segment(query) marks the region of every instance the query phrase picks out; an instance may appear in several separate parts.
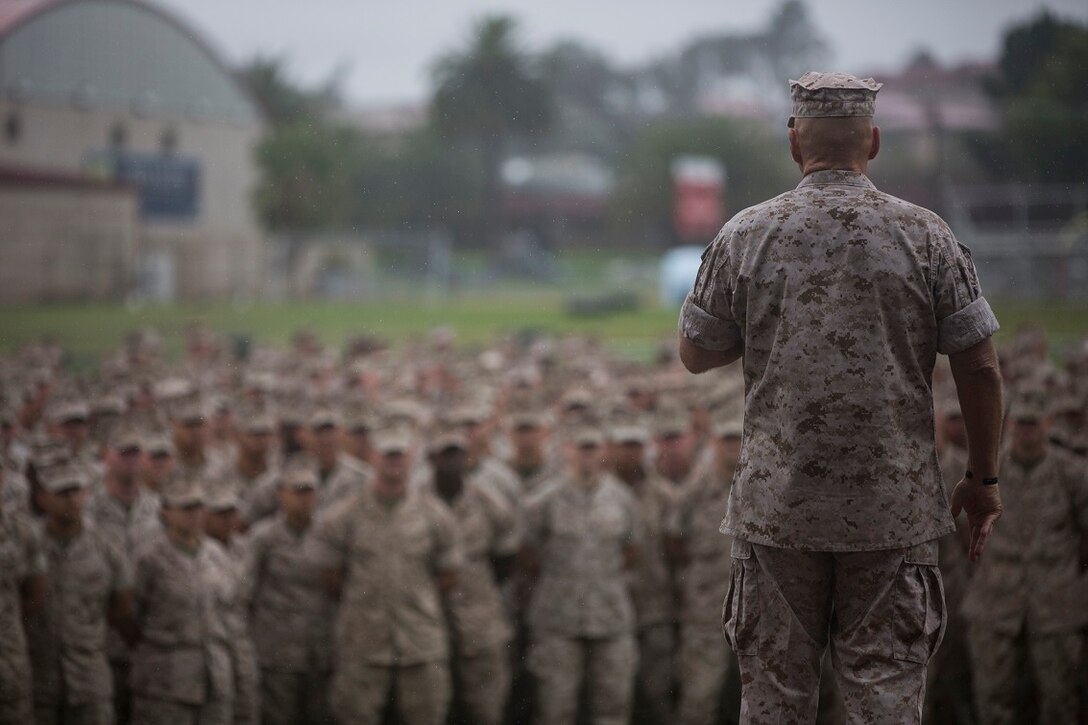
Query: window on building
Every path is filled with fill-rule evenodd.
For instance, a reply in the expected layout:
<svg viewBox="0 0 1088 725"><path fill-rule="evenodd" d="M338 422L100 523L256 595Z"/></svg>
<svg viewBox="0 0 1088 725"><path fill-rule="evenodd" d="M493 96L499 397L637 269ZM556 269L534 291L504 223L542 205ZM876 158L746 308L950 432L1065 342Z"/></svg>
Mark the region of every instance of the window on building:
<svg viewBox="0 0 1088 725"><path fill-rule="evenodd" d="M120 149L126 145L128 133L124 123L118 122L111 127L109 134L109 143L111 148Z"/></svg>
<svg viewBox="0 0 1088 725"><path fill-rule="evenodd" d="M167 126L162 132L160 136L160 150L165 155L171 155L177 150L179 143L178 133L176 128L172 126Z"/></svg>
<svg viewBox="0 0 1088 725"><path fill-rule="evenodd" d="M22 135L23 130L21 116L16 112L11 112L6 117L4 123L4 136L5 140L8 145L14 145L18 143Z"/></svg>

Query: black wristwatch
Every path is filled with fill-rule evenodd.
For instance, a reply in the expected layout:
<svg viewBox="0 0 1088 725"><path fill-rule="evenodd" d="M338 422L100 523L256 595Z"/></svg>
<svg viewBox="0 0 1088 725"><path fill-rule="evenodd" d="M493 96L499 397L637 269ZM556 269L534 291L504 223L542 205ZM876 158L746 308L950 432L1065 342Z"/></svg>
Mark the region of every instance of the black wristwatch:
<svg viewBox="0 0 1088 725"><path fill-rule="evenodd" d="M991 478L986 478L982 479L982 485L986 486L990 486L997 485L999 481L999 477L993 477ZM965 471L965 479L973 479L973 472L969 469Z"/></svg>

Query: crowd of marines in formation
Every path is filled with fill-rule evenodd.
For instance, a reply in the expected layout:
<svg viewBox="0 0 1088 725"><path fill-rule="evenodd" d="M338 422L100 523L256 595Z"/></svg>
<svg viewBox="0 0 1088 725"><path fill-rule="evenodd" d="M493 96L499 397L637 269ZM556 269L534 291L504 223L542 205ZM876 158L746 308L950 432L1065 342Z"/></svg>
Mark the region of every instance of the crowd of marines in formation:
<svg viewBox="0 0 1088 725"><path fill-rule="evenodd" d="M286 348L255 348L242 357L204 328L188 332L182 362L167 363L155 333L136 333L90 377L73 376L55 345L35 345L0 361L0 723L192 723L479 723L716 723L737 717L726 684L737 672L720 627L729 578L731 541L718 531L741 446L744 386L738 366L711 376L689 376L668 351L651 365L623 361L590 339L511 337L484 349L465 349L444 329L392 351L364 338L335 355L304 332ZM1074 722L1084 675L1088 541L1088 340L1055 367L1043 335L1027 330L1003 351L1003 370L1011 393L1001 485L1006 508L983 562L969 566L959 533L942 540L941 565L952 619L930 674L928 715L932 722L1021 722L1026 698L1042 722ZM933 380L942 470L950 488L965 471L965 435L947 369L939 366ZM834 684L827 676L820 720L836 722ZM1033 673L1030 699L1021 691L1022 673Z"/></svg>

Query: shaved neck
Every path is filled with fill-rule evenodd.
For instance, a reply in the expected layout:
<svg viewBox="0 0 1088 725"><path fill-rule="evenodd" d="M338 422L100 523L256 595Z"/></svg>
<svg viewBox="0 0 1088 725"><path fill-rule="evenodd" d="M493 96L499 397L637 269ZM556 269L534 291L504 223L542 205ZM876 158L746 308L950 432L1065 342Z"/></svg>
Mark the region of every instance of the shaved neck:
<svg viewBox="0 0 1088 725"><path fill-rule="evenodd" d="M842 118L797 118L789 133L791 152L803 175L822 170L843 170L866 174L868 162L877 156L880 146L879 128L875 127L870 117L846 117Z"/></svg>

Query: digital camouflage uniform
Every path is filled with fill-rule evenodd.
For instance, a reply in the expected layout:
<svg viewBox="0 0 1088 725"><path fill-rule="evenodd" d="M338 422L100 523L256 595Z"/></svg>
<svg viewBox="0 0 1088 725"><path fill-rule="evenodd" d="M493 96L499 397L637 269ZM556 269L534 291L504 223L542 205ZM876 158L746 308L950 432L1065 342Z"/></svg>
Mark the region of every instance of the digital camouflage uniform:
<svg viewBox="0 0 1088 725"><path fill-rule="evenodd" d="M318 520L310 545L311 554L321 568L344 570L344 582L336 625L331 707L340 725L366 725L379 722L391 688L395 688L400 719L407 725L439 725L446 716L450 696L448 634L435 578L440 571L455 570L461 564L455 524L445 507L428 494L413 490L391 507L385 506L367 486L358 495L343 501Z"/></svg>
<svg viewBox="0 0 1088 725"><path fill-rule="evenodd" d="M1077 717L1077 678L1083 674L1083 636L1081 631L1088 622L1088 580L1079 568L1078 556L1082 538L1088 530L1088 475L1084 463L1055 448L1050 448L1043 459L1030 469L1004 454L1000 467L1004 515L989 540L986 556L976 566L962 606L968 622L968 645L971 656L977 709L981 722L998 725L1023 721L1016 708L1018 687L1025 666L1031 669L1037 693L1039 723L1073 723Z"/></svg>
<svg viewBox="0 0 1088 725"><path fill-rule="evenodd" d="M543 725L569 725L575 722L579 692L584 681L588 690L591 721L596 725L625 725L630 717L633 683L637 665L634 611L626 585L623 550L640 542L640 517L636 501L623 485L609 475L603 475L589 487L564 476L533 495L526 504L527 541L539 552L541 569L528 613L532 640L528 664L537 679L538 724Z"/></svg>
<svg viewBox="0 0 1088 725"><path fill-rule="evenodd" d="M926 665L939 640L945 617L935 540L954 530L935 452L931 376L937 355L963 351L992 335L999 326L981 292L970 255L936 214L878 191L864 174L841 170L809 172L795 190L736 214L705 252L697 279L680 315L680 333L704 350L742 349L746 386L743 446L722 530L734 536L732 581L724 619L743 677L742 719L748 722L810 721L814 713L820 662L830 626L832 660L850 717L896 717L901 722L920 721ZM877 83L834 74L808 74L792 85L795 116L871 116Z"/></svg>
<svg viewBox="0 0 1088 725"><path fill-rule="evenodd" d="M664 545L664 530L666 519L675 503L675 491L664 478L651 471L641 480L634 484L627 484L635 498L639 509L641 537L638 562L635 568L627 572L628 587L634 608L639 656L637 679L639 684L639 712L650 722L666 722L670 717L674 656L676 645L675 627L676 623L675 591Z"/></svg>
<svg viewBox="0 0 1088 725"><path fill-rule="evenodd" d="M929 667L925 708L927 720L934 718L939 711L945 723L969 725L973 721L969 696L971 689L971 678L966 639L967 622L960 610L971 572L967 549L959 531L954 531L939 539L939 564L944 587L948 625L940 649L935 655ZM967 451L947 443L940 455L940 465L944 480L946 495L950 496L954 487L962 478L967 468Z"/></svg>
<svg viewBox="0 0 1088 725"><path fill-rule="evenodd" d="M31 520L23 515L0 507L0 725L22 725L32 721L32 683L21 609L21 587L28 580L45 574L46 562L40 538Z"/></svg>
<svg viewBox="0 0 1088 725"><path fill-rule="evenodd" d="M233 721L233 677L228 629L219 602L222 590L232 584L222 580L231 567L222 548L204 541L194 553L178 548L164 533L138 555L135 566L135 589L137 616L140 638L132 657L133 724L141 725L227 725Z"/></svg>
<svg viewBox="0 0 1088 725"><path fill-rule="evenodd" d="M281 515L260 522L252 530L249 541L251 570L247 576L251 586L252 634L261 669L262 721L266 725L316 725L330 721L331 716L328 704L329 686L332 667L332 630L337 610L321 588L319 567L307 554L306 544L312 528L304 532L293 531Z"/></svg>
<svg viewBox="0 0 1088 725"><path fill-rule="evenodd" d="M250 568L248 561L249 554L247 541L234 537L227 548L217 542L208 540L205 545L221 547L222 555L214 559L225 568L215 580L216 601L228 632L228 649L230 654L233 677L233 725L257 725L261 719L260 692L260 675L256 651L250 633L248 605L249 599L246 576Z"/></svg>
<svg viewBox="0 0 1088 725"><path fill-rule="evenodd" d="M35 718L38 725L63 724L111 725L114 721L112 675L107 654L108 613L113 596L132 589L132 570L127 558L96 530L88 526L71 541L62 542L43 532L42 539L48 563L45 609L28 623L27 634L34 684Z"/></svg>
<svg viewBox="0 0 1088 725"><path fill-rule="evenodd" d="M133 569L136 552L143 549L161 535L162 527L159 517L160 502L158 496L141 488L131 506L126 506L101 487L88 499L84 516L109 543L128 560L130 570ZM128 724L132 698L130 686L131 652L119 633L112 628L107 631L107 652L112 670L114 691L114 709L119 725Z"/></svg>
<svg viewBox="0 0 1088 725"><path fill-rule="evenodd" d="M457 693L468 721L482 725L500 725L511 680L508 646L513 634L491 567L490 557L513 556L517 551L519 540L515 514L511 504L498 493L470 480L462 492L449 506L456 523L465 561L458 573L457 585L448 595L448 607L453 645L453 666L459 686Z"/></svg>
<svg viewBox="0 0 1088 725"><path fill-rule="evenodd" d="M678 656L678 678L681 684L677 720L684 725L701 725L718 722L723 687L731 669L737 665L722 633L722 607L729 584L731 538L719 531L732 477L711 466L704 466L699 477L690 480L680 492L678 503L669 521L668 532L683 539L688 562L677 574L682 605L680 613L680 644Z"/></svg>

